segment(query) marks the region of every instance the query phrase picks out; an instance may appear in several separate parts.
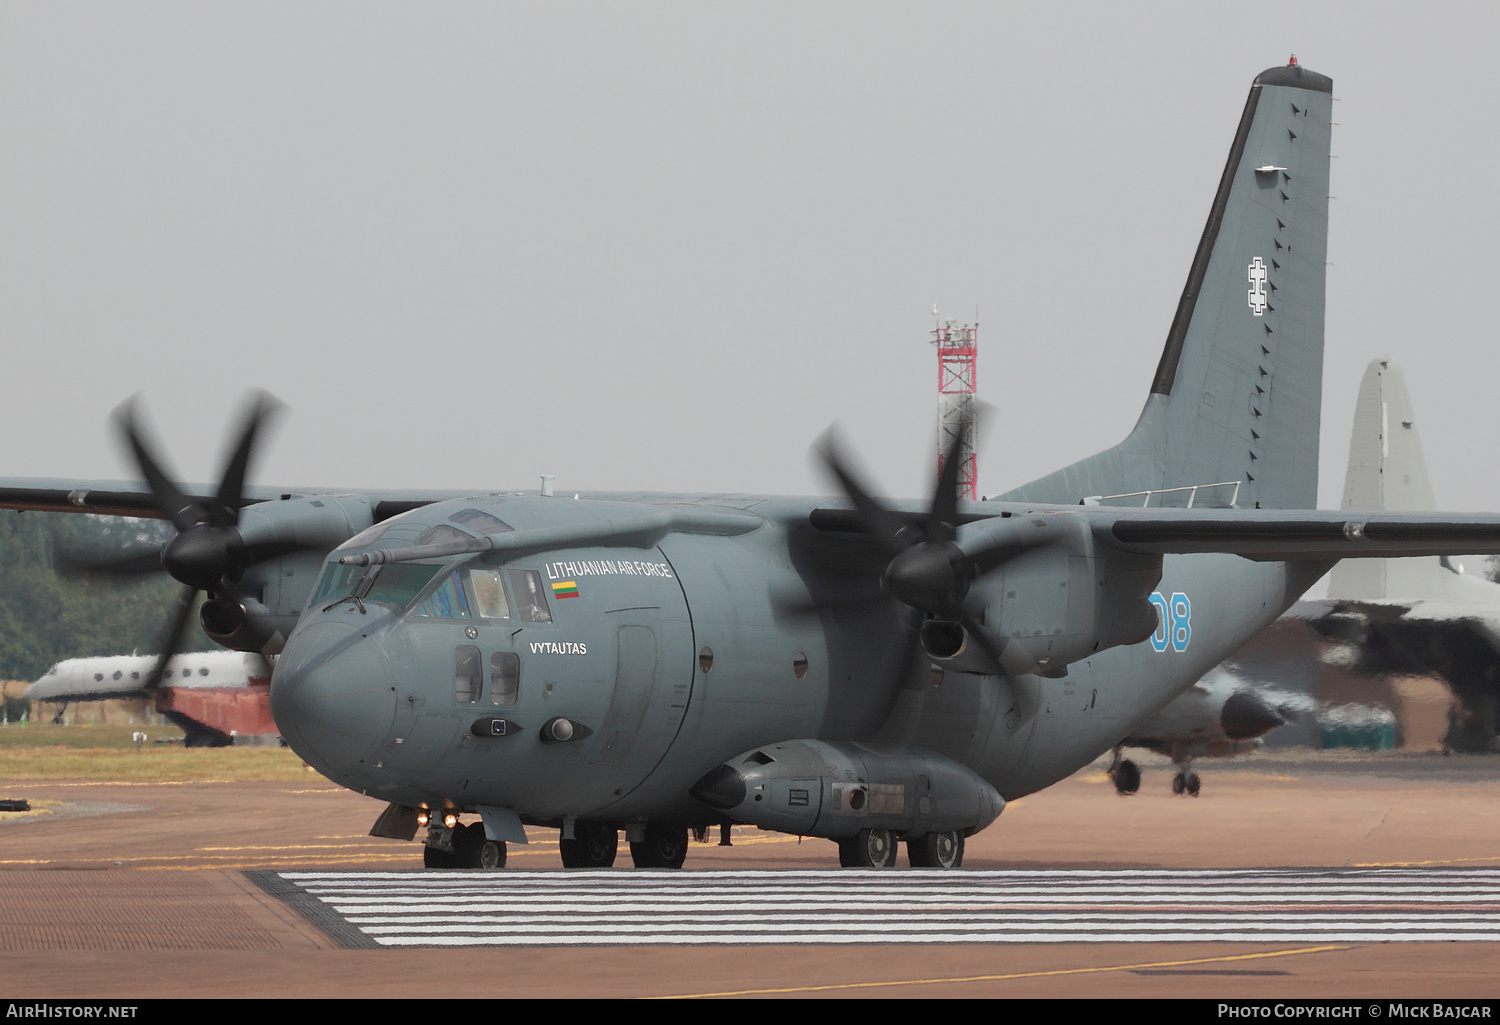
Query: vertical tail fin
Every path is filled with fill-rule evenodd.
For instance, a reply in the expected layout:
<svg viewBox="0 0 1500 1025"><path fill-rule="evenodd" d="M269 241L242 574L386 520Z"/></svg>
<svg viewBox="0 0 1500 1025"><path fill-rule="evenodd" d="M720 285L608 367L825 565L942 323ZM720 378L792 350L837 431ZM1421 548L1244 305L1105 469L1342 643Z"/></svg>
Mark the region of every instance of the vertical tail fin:
<svg viewBox="0 0 1500 1025"><path fill-rule="evenodd" d="M1349 459L1341 508L1345 510L1423 512L1436 509L1412 405L1401 367L1393 358L1383 357L1370 362L1361 381L1351 433ZM1436 557L1423 558L1346 560L1337 564L1330 576L1328 598L1337 600L1438 599L1453 601L1500 602L1500 588L1486 581L1464 579Z"/></svg>
<svg viewBox="0 0 1500 1025"><path fill-rule="evenodd" d="M1294 65L1266 70L1254 81L1143 412L1133 432L1119 445L998 497L1043 502L1075 503L1087 498L1233 482L1237 485L1192 492L1193 504L1275 508L1313 508L1316 502L1322 375L1332 80ZM1186 505L1189 491L1133 498L1134 504Z"/></svg>

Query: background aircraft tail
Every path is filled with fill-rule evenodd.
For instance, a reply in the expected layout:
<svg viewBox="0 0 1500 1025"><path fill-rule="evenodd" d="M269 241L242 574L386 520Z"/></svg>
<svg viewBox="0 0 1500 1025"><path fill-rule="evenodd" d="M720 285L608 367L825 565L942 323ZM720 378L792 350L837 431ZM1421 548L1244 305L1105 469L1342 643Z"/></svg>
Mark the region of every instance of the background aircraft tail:
<svg viewBox="0 0 1500 1025"><path fill-rule="evenodd" d="M1351 434L1349 459L1341 508L1346 510L1424 512L1436 509L1412 405L1401 366L1391 357L1383 357L1370 362L1360 384ZM1463 577L1437 557L1422 558L1345 560L1337 564L1330 576L1328 597L1333 600L1429 600L1497 602L1500 590L1487 581Z"/></svg>
<svg viewBox="0 0 1500 1025"><path fill-rule="evenodd" d="M1322 376L1332 80L1294 65L1264 71L1253 84L1143 412L1134 430L1121 444L998 497L1024 501L1076 503L1094 495L1108 504L1164 506L1225 506L1312 509L1316 504Z"/></svg>

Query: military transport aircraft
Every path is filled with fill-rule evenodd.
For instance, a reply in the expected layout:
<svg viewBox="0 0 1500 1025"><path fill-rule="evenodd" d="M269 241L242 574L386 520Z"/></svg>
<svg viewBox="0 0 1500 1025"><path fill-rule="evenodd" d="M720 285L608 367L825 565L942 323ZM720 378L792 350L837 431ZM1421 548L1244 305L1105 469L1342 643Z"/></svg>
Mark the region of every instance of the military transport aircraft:
<svg viewBox="0 0 1500 1025"><path fill-rule="evenodd" d="M133 570L156 559L193 594L209 592L200 617L209 635L228 648L277 652L270 704L285 741L322 774L388 804L371 832L410 839L426 824L425 864L497 868L528 824L559 829L564 865L612 865L623 828L636 866L680 867L689 829L732 822L837 841L842 865L892 866L902 841L914 866L958 867L966 837L992 823L1009 800L1051 785L1106 751L1280 613L1340 557L1500 552L1500 516L1314 512L1322 362L1331 80L1298 66L1268 69L1254 81L1141 418L1123 443L986 503L960 504L950 468L923 505L878 500L830 434L819 447L843 500L647 494L548 495L258 491L244 485L266 403L253 406L214 495L187 494L163 471L126 405L118 420L147 485L0 481L0 505L166 517L180 532L159 551L128 551L100 569ZM185 599L172 616L164 654L175 649L192 607Z"/></svg>

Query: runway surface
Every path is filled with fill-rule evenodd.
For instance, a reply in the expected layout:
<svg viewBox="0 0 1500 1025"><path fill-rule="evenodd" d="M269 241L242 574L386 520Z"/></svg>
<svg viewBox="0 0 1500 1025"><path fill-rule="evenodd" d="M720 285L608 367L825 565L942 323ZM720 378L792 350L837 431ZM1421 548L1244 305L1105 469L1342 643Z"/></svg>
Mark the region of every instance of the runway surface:
<svg viewBox="0 0 1500 1025"><path fill-rule="evenodd" d="M1200 763L1204 791L1196 800L1171 795L1169 763L1143 761L1147 780L1136 797L1117 798L1101 764L1008 806L997 824L969 839L961 872L839 870L836 844L736 828L732 846L693 842L681 873L634 870L624 849L613 871L583 875L561 870L556 830L529 830L530 844L510 846L510 868L499 874L421 871L421 845L367 835L383 805L309 775L301 783L0 781L0 792L32 801L33 813L0 817L0 950L9 996L75 998L274 996L518 998L764 996L1191 996L1215 998L1500 996L1496 889L1500 887L1500 757L1317 755ZM478 935L463 915L504 936Z"/></svg>
<svg viewBox="0 0 1500 1025"><path fill-rule="evenodd" d="M458 872L404 873L258 873L283 881L336 914L349 945L414 946L602 946L652 944L767 944L1255 942L1296 943L1500 940L1500 871L1400 870L1267 871L779 872L513 872L495 876ZM271 878L260 883L275 892Z"/></svg>

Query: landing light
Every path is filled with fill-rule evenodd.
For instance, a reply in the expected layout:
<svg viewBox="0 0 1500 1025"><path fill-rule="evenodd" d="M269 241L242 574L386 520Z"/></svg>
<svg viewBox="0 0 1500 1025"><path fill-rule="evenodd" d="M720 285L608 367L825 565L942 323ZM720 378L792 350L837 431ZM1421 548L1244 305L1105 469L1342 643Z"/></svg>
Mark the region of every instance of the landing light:
<svg viewBox="0 0 1500 1025"><path fill-rule="evenodd" d="M458 822L458 815L452 812L446 812L443 817L443 822L444 826L450 829L454 828Z"/></svg>
<svg viewBox="0 0 1500 1025"><path fill-rule="evenodd" d="M418 812L417 817L417 822L420 827L426 827L430 821L430 813L425 809Z"/></svg>

